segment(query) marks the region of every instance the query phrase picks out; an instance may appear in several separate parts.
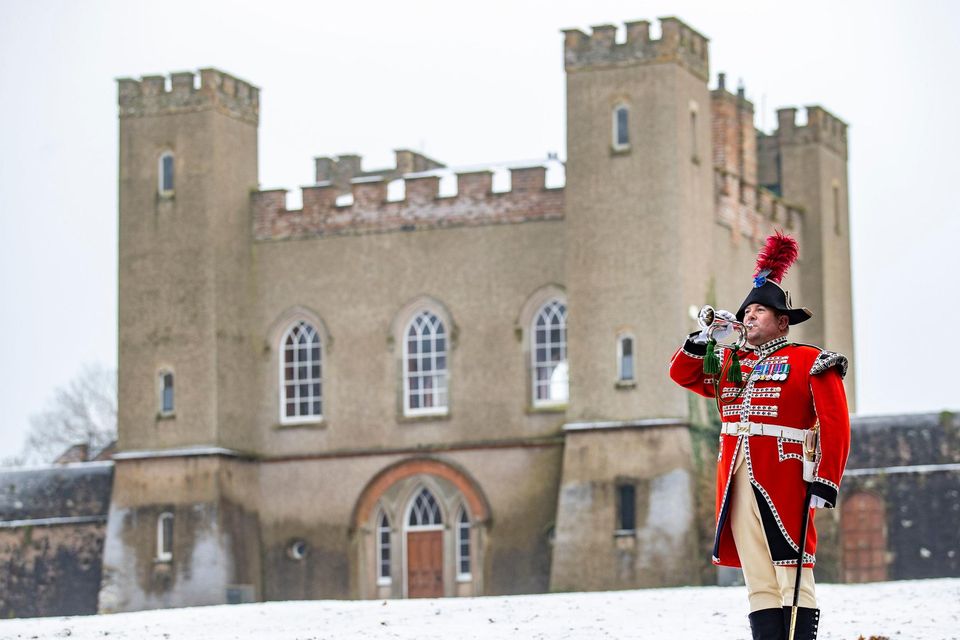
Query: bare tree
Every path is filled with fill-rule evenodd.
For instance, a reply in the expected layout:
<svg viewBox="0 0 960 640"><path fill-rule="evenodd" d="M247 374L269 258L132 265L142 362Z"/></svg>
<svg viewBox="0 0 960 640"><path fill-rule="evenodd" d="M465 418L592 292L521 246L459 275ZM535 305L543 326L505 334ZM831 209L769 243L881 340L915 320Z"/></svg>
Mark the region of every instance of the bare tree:
<svg viewBox="0 0 960 640"><path fill-rule="evenodd" d="M86 444L91 454L102 449L116 439L117 425L117 371L98 365L85 365L77 376L65 386L57 388L49 405L41 412L30 417L30 429L20 462L51 462L73 445Z"/></svg>

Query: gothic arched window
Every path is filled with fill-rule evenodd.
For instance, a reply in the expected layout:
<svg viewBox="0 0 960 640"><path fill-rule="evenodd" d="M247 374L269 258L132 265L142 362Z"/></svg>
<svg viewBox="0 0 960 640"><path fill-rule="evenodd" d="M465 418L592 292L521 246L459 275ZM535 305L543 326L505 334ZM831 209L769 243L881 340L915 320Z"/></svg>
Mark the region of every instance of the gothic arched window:
<svg viewBox="0 0 960 640"><path fill-rule="evenodd" d="M301 320L289 328L282 338L281 377L280 401L281 409L281 422L293 422L314 421L322 418L322 349L318 332L311 324Z"/></svg>
<svg viewBox="0 0 960 640"><path fill-rule="evenodd" d="M391 546L390 542L391 530L389 520L385 512L381 511L377 519L377 583L380 585L389 585L391 582Z"/></svg>
<svg viewBox="0 0 960 640"><path fill-rule="evenodd" d="M424 487L418 493L411 506L408 521L408 527L429 527L442 526L443 520L439 505L433 495L428 489Z"/></svg>
<svg viewBox="0 0 960 640"><path fill-rule="evenodd" d="M533 399L534 405L563 404L568 400L568 377L566 345L566 305L559 300L554 299L543 306L535 316L532 330Z"/></svg>
<svg viewBox="0 0 960 640"><path fill-rule="evenodd" d="M448 397L447 392L448 373L447 368L447 334L443 323L435 314L425 310L417 314L409 324L405 333L403 358L404 364L404 413L408 415L438 414L447 412Z"/></svg>
<svg viewBox="0 0 960 640"><path fill-rule="evenodd" d="M471 579L471 527L469 517L465 507L461 506L457 520L457 576L458 580L465 581Z"/></svg>

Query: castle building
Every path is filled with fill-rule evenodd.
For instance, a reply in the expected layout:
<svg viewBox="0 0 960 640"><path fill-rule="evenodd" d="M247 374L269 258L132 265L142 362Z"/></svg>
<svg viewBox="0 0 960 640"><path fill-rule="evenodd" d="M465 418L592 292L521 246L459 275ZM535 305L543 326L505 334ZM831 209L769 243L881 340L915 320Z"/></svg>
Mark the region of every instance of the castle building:
<svg viewBox="0 0 960 640"><path fill-rule="evenodd" d="M820 107L807 107L804 125L792 108L780 109L775 133L758 132L744 90L709 89L708 39L676 18L663 18L660 39L650 38L648 22L628 22L623 43L611 25L565 31L567 161L511 164L507 189L490 169L456 170L414 151L398 150L394 167L373 171L352 155L316 159L316 183L302 189L302 209L287 209L285 191L258 189L258 88L216 69L119 80L119 439L106 527L99 606L102 611L283 599L455 596L698 584L713 579L703 547L713 514L701 486L707 455L695 432L708 413L666 377L670 355L695 324L689 310L707 302L732 309L743 297L759 245L775 227L799 238L802 256L784 286L816 316L790 335L852 356L846 124ZM559 169L563 184L547 181Z"/></svg>
<svg viewBox="0 0 960 640"><path fill-rule="evenodd" d="M302 188L302 209L287 210L285 191L259 191L257 166L258 88L216 69L120 80L119 442L105 543L100 608L107 611L268 599L453 596L699 583L704 570L698 530L697 458L691 428L699 412L664 373L682 334L692 329L690 305L739 303L760 241L776 226L801 239L801 261L786 284L796 300L818 311L793 337L852 355L845 124L820 107L808 107L805 125L796 124L796 109L781 109L776 133L757 132L744 91L709 90L708 39L675 18L666 18L660 39L650 39L648 22L627 23L625 42L616 42L614 25L563 32L567 90L567 155L562 186L546 185L550 162L510 166L508 189L495 189L492 170L458 171L410 150L397 151L395 168L365 171L358 156L316 159L317 184Z"/></svg>

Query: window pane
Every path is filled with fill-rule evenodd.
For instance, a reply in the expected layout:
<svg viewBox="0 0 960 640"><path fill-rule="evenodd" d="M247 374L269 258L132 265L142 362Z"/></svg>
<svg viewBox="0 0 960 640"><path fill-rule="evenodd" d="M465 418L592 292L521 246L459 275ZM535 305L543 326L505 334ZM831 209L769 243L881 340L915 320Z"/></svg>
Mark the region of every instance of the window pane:
<svg viewBox="0 0 960 640"><path fill-rule="evenodd" d="M632 485L618 485L618 519L617 528L620 530L635 530L636 526L635 519L635 487Z"/></svg>
<svg viewBox="0 0 960 640"><path fill-rule="evenodd" d="M633 360L633 356L625 355L622 360L622 366L621 379L626 380L632 380L634 377Z"/></svg>
<svg viewBox="0 0 960 640"><path fill-rule="evenodd" d="M162 191L172 191L174 188L174 169L173 156L168 154L163 157L162 168L163 173L162 182Z"/></svg>
<svg viewBox="0 0 960 640"><path fill-rule="evenodd" d="M624 107L618 108L616 113L617 129L617 134L616 141L618 145L625 145L629 144L628 124L628 109Z"/></svg>
<svg viewBox="0 0 960 640"><path fill-rule="evenodd" d="M161 532L162 538L160 547L164 554L172 554L172 548L173 522L173 516L169 514L164 514L162 517L162 525Z"/></svg>

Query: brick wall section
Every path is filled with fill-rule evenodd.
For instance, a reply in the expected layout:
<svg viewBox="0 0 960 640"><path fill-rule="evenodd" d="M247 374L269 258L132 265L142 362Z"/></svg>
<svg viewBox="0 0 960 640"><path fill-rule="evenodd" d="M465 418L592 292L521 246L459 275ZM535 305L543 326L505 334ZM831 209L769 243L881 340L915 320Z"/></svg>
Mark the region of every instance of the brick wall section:
<svg viewBox="0 0 960 640"><path fill-rule="evenodd" d="M100 462L75 464L45 468L0 471L0 618L93 614L97 612L97 600L102 572L102 558L107 516L112 490L113 464Z"/></svg>
<svg viewBox="0 0 960 640"><path fill-rule="evenodd" d="M786 229L796 235L801 233L802 210L783 201L771 191L758 185L757 132L753 124L754 107L746 98L742 87L735 95L725 89L725 79L721 73L719 87L711 92L711 121L717 220L735 232L759 243L776 228Z"/></svg>
<svg viewBox="0 0 960 640"><path fill-rule="evenodd" d="M439 175L409 175L405 179L405 197L403 201L387 202L387 183L382 180L355 181L352 185L353 205L336 206L337 190L332 183L303 188L303 207L299 210L288 210L285 206L285 190L260 191L252 195L254 235L257 240L272 240L323 235L338 235L417 230L458 226L470 226L517 223L540 220L555 220L564 218L564 190L545 188L545 168L540 166L511 169L512 188L509 192L491 193L492 173L483 171L457 174L458 193L452 197L439 197Z"/></svg>
<svg viewBox="0 0 960 640"><path fill-rule="evenodd" d="M717 166L714 175L715 179L716 215L719 223L731 228L731 230L756 242L762 242L775 228L784 230L793 236L802 236L803 209L788 204L768 190L755 184L745 182L736 174L727 172Z"/></svg>

